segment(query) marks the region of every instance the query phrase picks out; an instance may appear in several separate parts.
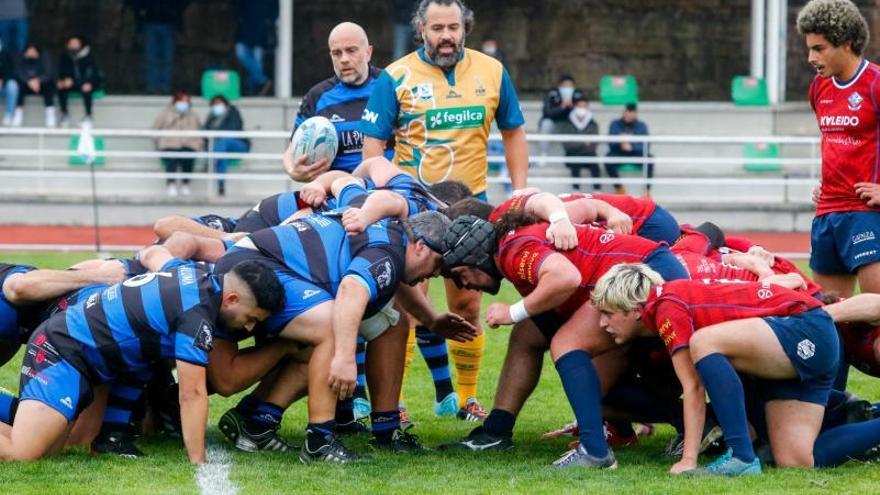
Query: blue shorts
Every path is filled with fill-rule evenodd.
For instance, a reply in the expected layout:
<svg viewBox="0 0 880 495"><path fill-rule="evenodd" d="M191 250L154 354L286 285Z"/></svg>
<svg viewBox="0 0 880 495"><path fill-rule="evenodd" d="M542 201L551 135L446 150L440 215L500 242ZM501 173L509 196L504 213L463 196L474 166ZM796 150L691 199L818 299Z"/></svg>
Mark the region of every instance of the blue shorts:
<svg viewBox="0 0 880 495"><path fill-rule="evenodd" d="M271 314L267 320L259 326L269 336L277 336L289 322L301 314L326 301L334 299L333 295L324 289L313 283L302 279L283 264L253 249L233 247L215 264L215 273L225 273L242 261L254 259L261 261L272 269L285 292L285 307L281 310Z"/></svg>
<svg viewBox="0 0 880 495"><path fill-rule="evenodd" d="M816 273L829 275L842 274L853 274L862 266L880 261L880 212L837 212L814 217L812 224L810 268Z"/></svg>
<svg viewBox="0 0 880 495"><path fill-rule="evenodd" d="M35 331L28 343L21 370L19 393L19 401L36 400L56 410L64 416L69 422L73 422L76 418L93 400L92 386L83 374L58 354L46 337L45 331L41 328Z"/></svg>
<svg viewBox="0 0 880 495"><path fill-rule="evenodd" d="M671 252L668 246L662 244L652 252L645 258L644 263L663 277L664 281L669 281L681 279L690 279L690 275L679 260Z"/></svg>
<svg viewBox="0 0 880 495"><path fill-rule="evenodd" d="M819 404L825 406L837 372L840 355L840 347L839 338L832 318L821 308L786 317L766 317L762 319L770 326L800 378L789 380L759 380L762 394L765 400L795 400Z"/></svg>
<svg viewBox="0 0 880 495"><path fill-rule="evenodd" d="M675 243L681 235L681 231L678 221L666 210L657 204L654 211L645 221L636 233L638 236L652 240L656 242L665 242L671 245Z"/></svg>
<svg viewBox="0 0 880 495"><path fill-rule="evenodd" d="M481 192L473 195L473 197L481 201L488 203L488 197L486 191Z"/></svg>

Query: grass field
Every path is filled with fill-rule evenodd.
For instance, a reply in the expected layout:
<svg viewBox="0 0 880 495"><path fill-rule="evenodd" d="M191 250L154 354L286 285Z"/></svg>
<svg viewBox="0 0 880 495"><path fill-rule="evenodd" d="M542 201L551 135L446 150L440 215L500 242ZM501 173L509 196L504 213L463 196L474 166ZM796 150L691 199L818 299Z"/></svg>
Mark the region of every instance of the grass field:
<svg viewBox="0 0 880 495"><path fill-rule="evenodd" d="M540 440L541 433L570 421L572 416L552 364L547 358L541 383L518 420L515 437L516 447L512 452L487 454L433 453L417 456L375 454L373 462L349 466L302 466L294 455L240 453L224 442L215 424L224 411L236 403L236 399L211 398L209 438L228 453L231 481L241 493L266 494L282 493L361 494L386 493L446 494L461 493L498 494L521 493L834 493L880 493L880 471L875 463L852 463L841 468L826 470L769 470L758 479L686 479L667 475L671 460L663 456L664 447L672 435L672 428L660 427L656 435L645 440L638 446L616 450L620 466L617 471L559 470L547 466L564 450L568 439ZM27 464L0 464L0 494L199 493L196 468L188 464L181 441L162 437L141 439L138 445L149 455L137 460L89 456L84 449L69 449L58 458ZM454 420L433 417L433 391L427 368L418 353L405 388L408 409L417 425L416 431L429 447L465 435L473 425ZM491 404L510 329L488 330L487 351L481 375L479 398L488 409ZM6 262L29 263L44 267L64 267L89 256L82 254L4 253L0 258ZM293 442L302 442L306 406L298 402L286 413L281 433ZM854 371L851 375L851 390L867 399L880 399L880 383ZM0 370L0 386L17 391L19 362L13 361ZM497 298L513 302L517 298L508 285ZM366 439L358 439L349 443L362 451L367 450ZM443 299L432 293L438 304Z"/></svg>

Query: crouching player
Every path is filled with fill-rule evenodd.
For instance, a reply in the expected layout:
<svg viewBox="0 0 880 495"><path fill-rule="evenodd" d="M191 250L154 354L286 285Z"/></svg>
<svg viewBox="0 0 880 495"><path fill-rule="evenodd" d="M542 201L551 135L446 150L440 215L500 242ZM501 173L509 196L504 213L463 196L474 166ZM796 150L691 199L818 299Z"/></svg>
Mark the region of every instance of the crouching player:
<svg viewBox="0 0 880 495"><path fill-rule="evenodd" d="M22 364L19 411L12 426L0 425L0 460L34 460L61 450L74 420L92 401L93 388L104 383L132 383L148 379L156 361L175 358L179 377L179 397L184 441L191 463L205 462L205 435L208 410L205 367L212 344L214 328L218 323L231 330L250 330L272 312L283 306L282 291L270 269L257 262L242 262L223 277L215 277L198 266L174 260L164 266L162 271L138 276L98 293L47 320L32 335Z"/></svg>
<svg viewBox="0 0 880 495"><path fill-rule="evenodd" d="M860 456L880 441L880 420L832 428L819 434L828 397L838 364L839 344L833 319L856 320L867 318L865 306L875 307L855 298L822 309L822 303L807 294L765 282L721 284L682 280L665 283L661 276L644 264L624 264L612 268L600 279L591 295L591 301L601 314L601 326L620 344L639 336L660 335L671 355L674 368L683 388L685 436L683 457L671 470L675 474L697 469L697 456L705 413L705 395L707 391L729 450L699 473L736 476L761 474L761 465L753 449L746 414L743 386L737 372L754 377L766 404L766 419L771 447L776 464L781 467L832 466Z"/></svg>

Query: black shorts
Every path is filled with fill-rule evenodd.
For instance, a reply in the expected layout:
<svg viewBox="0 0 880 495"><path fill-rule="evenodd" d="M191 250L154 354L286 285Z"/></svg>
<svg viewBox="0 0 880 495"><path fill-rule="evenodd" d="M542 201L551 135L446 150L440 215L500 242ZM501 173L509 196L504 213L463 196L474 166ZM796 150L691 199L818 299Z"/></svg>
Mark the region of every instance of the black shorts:
<svg viewBox="0 0 880 495"><path fill-rule="evenodd" d="M547 339L548 345L561 327L566 321L568 320L554 311L549 311L536 315L530 317L530 318L544 337Z"/></svg>
<svg viewBox="0 0 880 495"><path fill-rule="evenodd" d="M253 210L249 210L243 215L242 215L234 229L234 232L239 233L252 233L274 226L268 224L259 211Z"/></svg>

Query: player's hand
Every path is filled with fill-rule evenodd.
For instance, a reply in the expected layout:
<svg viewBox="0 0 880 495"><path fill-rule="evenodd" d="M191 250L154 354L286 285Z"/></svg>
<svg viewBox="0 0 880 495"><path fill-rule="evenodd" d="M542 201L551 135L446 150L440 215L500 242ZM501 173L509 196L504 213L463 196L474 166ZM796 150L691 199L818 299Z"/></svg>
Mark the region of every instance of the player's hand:
<svg viewBox="0 0 880 495"><path fill-rule="evenodd" d="M486 323L492 328L496 328L502 325L509 325L513 324L510 314L510 310L509 305L502 303L494 303L489 305L486 311Z"/></svg>
<svg viewBox="0 0 880 495"><path fill-rule="evenodd" d="M821 198L821 183L818 185L813 189L811 198L812 202L816 203L818 204Z"/></svg>
<svg viewBox="0 0 880 495"><path fill-rule="evenodd" d="M803 277L796 273L789 273L787 274L775 274L761 279L762 282L775 284L793 290L807 290L807 284Z"/></svg>
<svg viewBox="0 0 880 495"><path fill-rule="evenodd" d="M684 458L672 466L670 470L670 474L680 474L697 469L698 465L696 459L684 459Z"/></svg>
<svg viewBox="0 0 880 495"><path fill-rule="evenodd" d="M566 218L557 221L549 225L546 231L546 237L548 241L552 242L557 249L562 250L567 250L572 249L578 245L578 241L577 232L570 220Z"/></svg>
<svg viewBox="0 0 880 495"><path fill-rule="evenodd" d="M875 207L880 207L880 184L865 182L855 183L855 190L856 194L861 200L865 201L868 206Z"/></svg>
<svg viewBox="0 0 880 495"><path fill-rule="evenodd" d="M285 164L289 174L293 180L300 182L310 182L330 168L330 161L326 159L321 159L309 164L309 159L308 155L303 155L295 159L293 159L291 154L288 158L291 162L289 167ZM288 149L287 153L292 153L292 150Z"/></svg>
<svg viewBox="0 0 880 495"><path fill-rule="evenodd" d="M102 264L97 269L100 275L100 279L107 281L108 284L115 284L124 281L127 277L126 269L123 263L116 260L108 260Z"/></svg>
<svg viewBox="0 0 880 495"><path fill-rule="evenodd" d="M748 250L747 254L758 257L767 263L771 268L775 263L775 256L770 252L765 249L761 246L755 245Z"/></svg>
<svg viewBox="0 0 880 495"><path fill-rule="evenodd" d="M40 93L40 80L36 78L32 78L27 81L27 84L30 89L35 93Z"/></svg>
<svg viewBox="0 0 880 495"><path fill-rule="evenodd" d="M481 333L479 328L476 327L460 315L452 313L446 313L437 317L428 328L434 333L446 339L462 342L468 342L473 340Z"/></svg>
<svg viewBox="0 0 880 495"><path fill-rule="evenodd" d="M339 399L345 399L352 396L356 384L357 366L353 355L344 357L334 356L331 362L328 384Z"/></svg>
<svg viewBox="0 0 880 495"><path fill-rule="evenodd" d="M352 207L345 210L342 215L342 224L347 233L354 235L363 232L371 223L362 209Z"/></svg>
<svg viewBox="0 0 880 495"><path fill-rule="evenodd" d="M300 191L300 198L306 203L313 207L318 207L326 201L327 194L325 188L321 185L314 182L310 182L305 184Z"/></svg>
<svg viewBox="0 0 880 495"><path fill-rule="evenodd" d="M632 217L615 208L605 221L606 223L606 227L616 233L628 235L632 233L633 227Z"/></svg>
<svg viewBox="0 0 880 495"><path fill-rule="evenodd" d="M92 84L88 82L87 82L83 84L82 89L83 91L87 92L91 92L93 88ZM72 80L70 84L72 85Z"/></svg>

